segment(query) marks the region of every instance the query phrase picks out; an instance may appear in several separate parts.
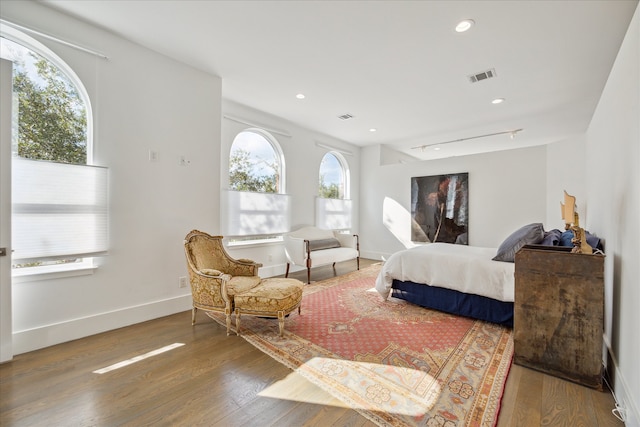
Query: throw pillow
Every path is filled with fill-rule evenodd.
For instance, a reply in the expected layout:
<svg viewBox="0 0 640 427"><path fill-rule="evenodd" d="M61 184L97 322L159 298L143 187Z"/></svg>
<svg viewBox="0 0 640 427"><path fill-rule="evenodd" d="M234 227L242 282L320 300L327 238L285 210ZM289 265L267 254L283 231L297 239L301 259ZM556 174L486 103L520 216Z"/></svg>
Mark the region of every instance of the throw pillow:
<svg viewBox="0 0 640 427"><path fill-rule="evenodd" d="M329 239L309 240L309 250L312 251L326 249L341 247L339 241L335 238L327 238Z"/></svg>
<svg viewBox="0 0 640 427"><path fill-rule="evenodd" d="M496 261L514 262L516 252L524 246L528 244L538 244L544 239L544 231L542 223L533 223L524 226L515 231L509 236L504 241L499 247L496 256L492 259Z"/></svg>

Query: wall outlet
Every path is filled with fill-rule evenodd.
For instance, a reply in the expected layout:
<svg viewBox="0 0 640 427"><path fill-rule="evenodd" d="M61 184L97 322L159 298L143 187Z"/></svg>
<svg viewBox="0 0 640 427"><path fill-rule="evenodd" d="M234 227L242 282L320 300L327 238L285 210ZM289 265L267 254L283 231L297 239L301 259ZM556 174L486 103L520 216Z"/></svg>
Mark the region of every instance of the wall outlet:
<svg viewBox="0 0 640 427"><path fill-rule="evenodd" d="M179 287L182 288L186 288L188 284L188 281L186 276L181 276L183 277L179 277Z"/></svg>

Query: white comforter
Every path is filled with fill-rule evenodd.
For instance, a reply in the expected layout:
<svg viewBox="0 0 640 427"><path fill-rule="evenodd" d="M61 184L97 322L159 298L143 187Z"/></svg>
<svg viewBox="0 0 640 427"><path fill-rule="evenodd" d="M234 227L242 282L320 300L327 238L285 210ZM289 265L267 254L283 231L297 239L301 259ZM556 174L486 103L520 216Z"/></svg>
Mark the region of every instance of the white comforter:
<svg viewBox="0 0 640 427"><path fill-rule="evenodd" d="M393 279L422 283L430 285L483 296L506 302L514 302L514 263L496 261L492 260L496 253L496 249L443 243L432 243L397 252L390 256L385 262L376 280L376 289L385 299L389 296Z"/></svg>

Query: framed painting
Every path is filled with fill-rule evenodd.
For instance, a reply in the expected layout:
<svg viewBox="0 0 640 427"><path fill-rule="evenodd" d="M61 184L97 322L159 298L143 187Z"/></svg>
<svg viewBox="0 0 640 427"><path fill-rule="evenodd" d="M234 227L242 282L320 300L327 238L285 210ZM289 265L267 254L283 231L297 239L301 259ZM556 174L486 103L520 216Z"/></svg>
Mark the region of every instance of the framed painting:
<svg viewBox="0 0 640 427"><path fill-rule="evenodd" d="M468 181L468 173L457 173L453 174L416 177L411 177L411 213L412 225L411 234L413 242L442 242L468 245L468 198L469 194Z"/></svg>

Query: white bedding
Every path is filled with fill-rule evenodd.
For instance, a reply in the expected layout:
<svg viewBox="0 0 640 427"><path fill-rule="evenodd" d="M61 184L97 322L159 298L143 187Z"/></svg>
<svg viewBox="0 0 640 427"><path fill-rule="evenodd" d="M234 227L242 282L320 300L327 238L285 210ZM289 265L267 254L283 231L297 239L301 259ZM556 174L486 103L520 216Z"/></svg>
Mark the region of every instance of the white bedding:
<svg viewBox="0 0 640 427"><path fill-rule="evenodd" d="M376 289L385 299L389 296L393 279L422 283L434 286L451 289L465 293L480 295L505 302L514 302L514 263L497 261L492 260L496 253L496 249L443 243L432 243L394 253L385 262L376 280Z"/></svg>

